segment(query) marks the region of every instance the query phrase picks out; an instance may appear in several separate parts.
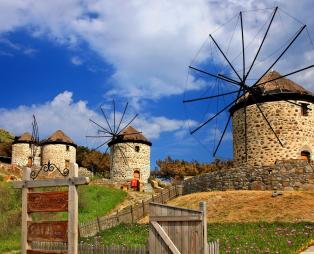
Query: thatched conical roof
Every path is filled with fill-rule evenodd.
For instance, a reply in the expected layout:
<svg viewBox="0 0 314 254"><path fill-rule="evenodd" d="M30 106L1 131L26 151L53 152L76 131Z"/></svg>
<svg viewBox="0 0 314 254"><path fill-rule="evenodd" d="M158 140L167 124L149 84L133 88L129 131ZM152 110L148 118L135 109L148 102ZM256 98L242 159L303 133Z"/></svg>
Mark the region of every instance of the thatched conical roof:
<svg viewBox="0 0 314 254"><path fill-rule="evenodd" d="M21 136L19 136L15 137L15 138L13 143L32 143L33 141L33 139L32 135L28 132L23 133Z"/></svg>
<svg viewBox="0 0 314 254"><path fill-rule="evenodd" d="M250 94L246 93L246 95L239 99L236 104L232 106L229 110L231 114L238 109L244 107L244 105L248 106L253 104L273 101L292 100L301 100L310 102L314 103L314 94L306 89L300 85L285 77L284 77L279 73L275 71L270 71L259 81L257 85L251 87L254 89L255 93L254 97Z"/></svg>
<svg viewBox="0 0 314 254"><path fill-rule="evenodd" d="M136 129L133 126L129 125L126 129L122 131L122 132L118 137L117 139L113 140L107 144L110 146L117 143L133 142L134 143L143 143L151 146L152 143L141 133Z"/></svg>
<svg viewBox="0 0 314 254"><path fill-rule="evenodd" d="M293 93L308 94L312 95L312 93L296 83L289 79L285 77L281 78L282 76L281 74L275 71L270 71L261 79L257 85L258 86L263 88L264 89L264 93L284 93L289 92ZM266 82L270 80L275 80L274 81L268 82Z"/></svg>
<svg viewBox="0 0 314 254"><path fill-rule="evenodd" d="M62 131L60 130L58 130L55 132L49 137L41 142L43 144L64 144L76 146L76 145L73 140Z"/></svg>

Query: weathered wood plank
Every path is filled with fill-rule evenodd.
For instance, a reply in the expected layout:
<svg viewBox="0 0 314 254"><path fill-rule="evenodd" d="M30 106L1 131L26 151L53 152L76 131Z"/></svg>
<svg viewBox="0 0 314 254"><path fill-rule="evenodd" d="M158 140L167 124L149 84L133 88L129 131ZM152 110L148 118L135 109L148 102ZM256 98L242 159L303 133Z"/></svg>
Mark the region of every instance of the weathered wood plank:
<svg viewBox="0 0 314 254"><path fill-rule="evenodd" d="M46 250L27 250L27 254L67 254L67 251L62 251L50 250L52 251Z"/></svg>
<svg viewBox="0 0 314 254"><path fill-rule="evenodd" d="M163 222L158 222L158 223L162 228L169 238L170 239L169 235L169 231L168 224L170 224L166 221L161 221ZM161 254L168 254L169 252L169 248L166 242L165 243L163 239L161 240L160 238L162 245L162 249ZM169 208L163 207L165 206L160 206L161 211L160 215L163 217L168 215ZM160 237L162 238L161 235Z"/></svg>
<svg viewBox="0 0 314 254"><path fill-rule="evenodd" d="M187 208L179 207L170 205L162 204L154 202L150 202L150 205L155 206L167 207L176 209L177 210L178 210L193 212L189 214L199 214L203 213L201 211Z"/></svg>
<svg viewBox="0 0 314 254"><path fill-rule="evenodd" d="M68 229L67 231L68 222L66 221L49 221L33 222L29 221L27 224L27 240L30 241L45 241L62 242L66 242L68 238L67 233Z"/></svg>
<svg viewBox="0 0 314 254"><path fill-rule="evenodd" d="M183 216L183 215L181 216L151 216L150 219L152 221L168 222L173 221L202 221L202 216L200 215L187 215Z"/></svg>
<svg viewBox="0 0 314 254"><path fill-rule="evenodd" d="M207 217L206 202L202 201L199 205L201 212L202 210L202 214L203 220L202 219L203 235L203 252L204 254L208 254L209 250L208 250L207 233Z"/></svg>
<svg viewBox="0 0 314 254"><path fill-rule="evenodd" d="M13 187L16 188L29 188L46 187L59 186L78 185L84 185L89 184L90 180L88 177L69 177L71 178L57 179L44 179L34 180L18 181L14 181L13 183Z"/></svg>
<svg viewBox="0 0 314 254"><path fill-rule="evenodd" d="M28 193L28 211L29 213L36 212L56 212L67 211L68 209L68 192L43 192L41 193Z"/></svg>
<svg viewBox="0 0 314 254"><path fill-rule="evenodd" d="M177 245L175 237L175 229L176 225L180 223L180 222L168 220L168 235L169 237L173 242L179 251L180 251L180 246ZM168 208L167 215L167 217L172 218L176 217L175 214L176 210L171 208Z"/></svg>
<svg viewBox="0 0 314 254"><path fill-rule="evenodd" d="M68 236L68 253L71 254L77 254L78 252L77 241L78 243L78 197L77 186L75 185L71 185L69 186L68 195L69 202L68 213L68 219L69 223L68 232L67 238ZM70 177L73 179L77 178L78 174L78 165L76 164L71 164L70 171Z"/></svg>
<svg viewBox="0 0 314 254"><path fill-rule="evenodd" d="M27 199L28 195L31 191L31 190L27 188L23 188L22 191L22 210L21 215L22 219L21 224L21 253L24 254L25 254L28 249L31 249L31 246L29 242L28 241L28 236L27 223L32 220L31 216L28 214L27 209ZM30 178L31 169L27 167L24 167L23 170L23 177L22 179L26 181L31 179Z"/></svg>
<svg viewBox="0 0 314 254"><path fill-rule="evenodd" d="M181 239L181 253L184 254L189 254L189 244L190 240L189 229L189 222L187 221L183 222L182 223L182 227L181 232L182 230ZM189 215L189 211L185 210L181 210L181 212L182 216L187 215Z"/></svg>
<svg viewBox="0 0 314 254"><path fill-rule="evenodd" d="M173 254L181 254L172 241L162 227L156 222L151 222L154 228L158 233L165 243L169 248Z"/></svg>
<svg viewBox="0 0 314 254"><path fill-rule="evenodd" d="M182 254L182 243L181 238L182 232L183 222L173 222L174 224L175 225L173 235L174 233L174 241L177 247ZM182 211L180 210L173 210L175 211L175 215L180 217L181 215L182 217Z"/></svg>

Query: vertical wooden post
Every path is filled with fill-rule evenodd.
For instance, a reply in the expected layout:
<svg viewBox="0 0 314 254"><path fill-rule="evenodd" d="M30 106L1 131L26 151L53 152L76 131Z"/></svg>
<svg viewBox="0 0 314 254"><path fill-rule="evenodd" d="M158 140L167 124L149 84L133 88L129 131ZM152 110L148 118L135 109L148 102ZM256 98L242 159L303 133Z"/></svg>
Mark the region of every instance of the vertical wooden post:
<svg viewBox="0 0 314 254"><path fill-rule="evenodd" d="M183 195L183 191L184 187L183 185L177 185L178 196L182 196Z"/></svg>
<svg viewBox="0 0 314 254"><path fill-rule="evenodd" d="M78 198L77 187L71 180L72 177L78 177L78 165L75 163L71 163L70 166L69 179L68 202L68 254L77 254L78 252Z"/></svg>
<svg viewBox="0 0 314 254"><path fill-rule="evenodd" d="M118 209L116 215L117 221L119 224L119 213Z"/></svg>
<svg viewBox="0 0 314 254"><path fill-rule="evenodd" d="M23 186L22 191L22 211L21 218L22 216L22 221L21 244L21 252L22 254L26 254L28 249L29 251L31 248L31 246L29 242L27 241L28 235L27 223L32 220L30 215L28 214L27 207L27 200L28 194L30 191L30 190L27 186ZM30 180L30 177L31 169L27 167L23 167L23 180L26 181Z"/></svg>
<svg viewBox="0 0 314 254"><path fill-rule="evenodd" d="M101 230L101 225L100 220L98 215L97 218L98 232L102 231Z"/></svg>
<svg viewBox="0 0 314 254"><path fill-rule="evenodd" d="M143 212L143 218L145 215L145 204L144 200L142 200Z"/></svg>
<svg viewBox="0 0 314 254"><path fill-rule="evenodd" d="M206 202L202 201L199 204L201 212L202 210L203 217L202 221L203 227L203 252L204 254L208 254L209 252L208 248L207 231L207 215Z"/></svg>
<svg viewBox="0 0 314 254"><path fill-rule="evenodd" d="M134 215L133 210L133 206L132 204L130 208L131 210L131 222L133 225L134 221Z"/></svg>

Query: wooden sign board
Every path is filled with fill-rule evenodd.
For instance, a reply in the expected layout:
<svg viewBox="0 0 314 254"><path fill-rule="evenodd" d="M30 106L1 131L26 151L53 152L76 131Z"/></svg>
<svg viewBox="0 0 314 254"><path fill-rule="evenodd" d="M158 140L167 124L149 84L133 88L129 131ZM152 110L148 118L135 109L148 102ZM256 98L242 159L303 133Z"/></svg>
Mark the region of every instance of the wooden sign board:
<svg viewBox="0 0 314 254"><path fill-rule="evenodd" d="M27 227L28 234L27 235L27 240L30 241L42 241L63 242L67 242L68 238L68 229L67 231L68 222L66 221L52 221L34 222L30 222L29 220Z"/></svg>
<svg viewBox="0 0 314 254"><path fill-rule="evenodd" d="M69 252L65 251L57 251L53 250L49 251L45 250L27 250L27 254L66 254Z"/></svg>
<svg viewBox="0 0 314 254"><path fill-rule="evenodd" d="M67 211L68 209L68 192L45 192L41 193L28 193L28 199L27 208L29 213L36 212L58 212Z"/></svg>

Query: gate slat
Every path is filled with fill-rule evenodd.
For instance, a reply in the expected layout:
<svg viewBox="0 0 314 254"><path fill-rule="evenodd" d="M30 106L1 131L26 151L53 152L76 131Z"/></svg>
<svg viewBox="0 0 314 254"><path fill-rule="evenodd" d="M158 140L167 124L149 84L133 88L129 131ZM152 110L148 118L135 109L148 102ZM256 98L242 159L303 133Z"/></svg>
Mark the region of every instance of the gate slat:
<svg viewBox="0 0 314 254"><path fill-rule="evenodd" d="M205 231L206 227L204 226L206 222L204 209L206 209L206 205L205 202L200 204L200 210L195 210L155 203L150 203L150 212L151 210L150 226L149 252L156 254L169 254L173 253L180 254L208 254L209 252L206 234ZM218 254L217 244L216 242L210 245L213 253L209 254Z"/></svg>
<svg viewBox="0 0 314 254"><path fill-rule="evenodd" d="M172 252L174 254L181 254L172 241L164 230L163 227L156 222L151 222L154 228L158 233L161 238L163 239L165 243L169 248Z"/></svg>

